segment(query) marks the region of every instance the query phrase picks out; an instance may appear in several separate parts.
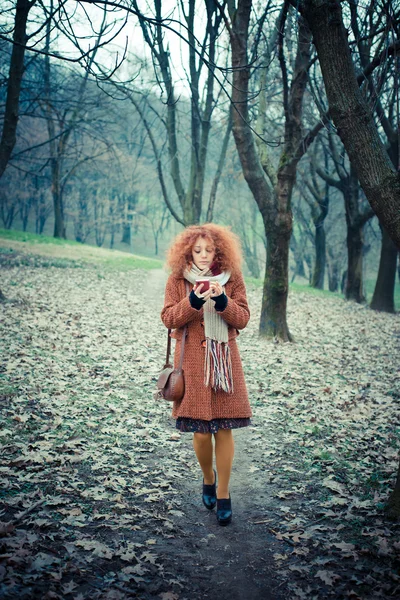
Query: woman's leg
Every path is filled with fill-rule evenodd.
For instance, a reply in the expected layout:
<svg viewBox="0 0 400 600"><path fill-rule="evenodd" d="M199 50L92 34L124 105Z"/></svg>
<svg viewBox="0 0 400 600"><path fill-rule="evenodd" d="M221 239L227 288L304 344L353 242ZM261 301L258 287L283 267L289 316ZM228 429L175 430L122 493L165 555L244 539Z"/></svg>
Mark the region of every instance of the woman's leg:
<svg viewBox="0 0 400 600"><path fill-rule="evenodd" d="M234 454L234 439L231 429L219 429L217 433L214 434L215 438L215 444L216 464L218 476L217 499L225 498L229 498L229 484Z"/></svg>
<svg viewBox="0 0 400 600"><path fill-rule="evenodd" d="M198 460L204 476L204 484L211 485L215 483L213 467L213 454L212 433L200 433L196 432L193 437L193 446Z"/></svg>

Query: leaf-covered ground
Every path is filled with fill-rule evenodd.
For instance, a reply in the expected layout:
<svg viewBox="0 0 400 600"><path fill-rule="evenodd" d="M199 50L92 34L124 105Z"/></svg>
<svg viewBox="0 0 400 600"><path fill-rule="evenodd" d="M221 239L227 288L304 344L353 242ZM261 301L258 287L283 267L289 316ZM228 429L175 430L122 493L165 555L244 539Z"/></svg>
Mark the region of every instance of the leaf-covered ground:
<svg viewBox="0 0 400 600"><path fill-rule="evenodd" d="M164 359L166 331L159 318L166 275L159 270L113 270L107 265L46 259L3 249L1 289L7 299L1 303L0 394L1 403L0 528L0 598L90 599L157 598L164 600L201 599L364 598L400 597L400 525L386 520L381 509L394 483L398 463L400 379L399 365L400 315L381 314L328 295L289 294L289 322L296 344L281 344L260 340L257 335L261 290L248 287L252 319L238 339L254 414L252 427L237 431L231 490L234 521L223 529L201 503L201 476L192 447L192 435L176 432L169 405L153 402L155 379Z"/></svg>

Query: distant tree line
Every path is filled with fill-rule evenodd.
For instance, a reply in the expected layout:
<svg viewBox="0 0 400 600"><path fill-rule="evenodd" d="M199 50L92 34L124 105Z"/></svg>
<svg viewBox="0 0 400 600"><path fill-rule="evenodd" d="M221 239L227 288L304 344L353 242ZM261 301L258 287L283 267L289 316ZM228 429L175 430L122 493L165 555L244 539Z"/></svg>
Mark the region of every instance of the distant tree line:
<svg viewBox="0 0 400 600"><path fill-rule="evenodd" d="M33 218L36 232L42 233L50 216L56 237L66 237L66 221L75 239L114 246L117 238L132 247L132 234L145 228L152 234L155 253L174 222L183 225L213 220L232 224L241 236L249 271L257 278L265 265L260 334L292 340L286 316L290 263L292 277L307 276L312 287L323 288L327 277L329 290L343 289L346 299L365 302L364 259L377 237L377 226L365 227L378 214L382 253L371 307L393 312L399 238L399 71L398 8L388 1L377 4L353 0L348 6L316 0L269 2L264 6L253 5L251 0L217 3L212 0L185 0L168 19L162 0L153 0L145 15L137 1L116 3L122 10L109 12L107 2L85 0L77 4L95 10L85 23L66 3L8 0L2 10L3 22L0 33L3 70L0 91L2 99L2 135L0 140L1 218L5 227L11 228L17 216L24 229ZM113 44L120 31L132 31L144 41L140 55L126 53L113 60ZM169 43L174 31L182 39L179 52ZM90 48L83 41L90 37Z"/></svg>

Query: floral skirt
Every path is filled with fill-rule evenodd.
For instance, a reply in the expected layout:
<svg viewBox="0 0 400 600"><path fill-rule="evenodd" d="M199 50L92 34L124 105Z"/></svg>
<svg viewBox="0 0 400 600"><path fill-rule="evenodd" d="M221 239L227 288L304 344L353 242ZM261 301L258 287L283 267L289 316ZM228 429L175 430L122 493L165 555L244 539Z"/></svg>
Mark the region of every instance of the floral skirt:
<svg viewBox="0 0 400 600"><path fill-rule="evenodd" d="M207 420L193 419L185 417L178 417L176 420L176 428L183 432L215 433L220 429L231 429L245 427L251 425L251 418L237 418L215 419L208 421Z"/></svg>

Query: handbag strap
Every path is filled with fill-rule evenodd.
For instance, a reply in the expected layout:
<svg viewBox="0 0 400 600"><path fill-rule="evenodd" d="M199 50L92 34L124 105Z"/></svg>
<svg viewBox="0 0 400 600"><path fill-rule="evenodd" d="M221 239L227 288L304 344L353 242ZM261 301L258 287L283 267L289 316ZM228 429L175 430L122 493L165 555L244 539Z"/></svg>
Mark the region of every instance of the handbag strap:
<svg viewBox="0 0 400 600"><path fill-rule="evenodd" d="M187 325L185 325L183 330L180 356L178 368L182 370L184 354L185 341L187 328ZM167 346L167 350L165 368L170 366L171 339L170 335L172 330L170 327L167 334L168 336ZM186 279L185 284L186 293L188 296L189 289L189 285Z"/></svg>

